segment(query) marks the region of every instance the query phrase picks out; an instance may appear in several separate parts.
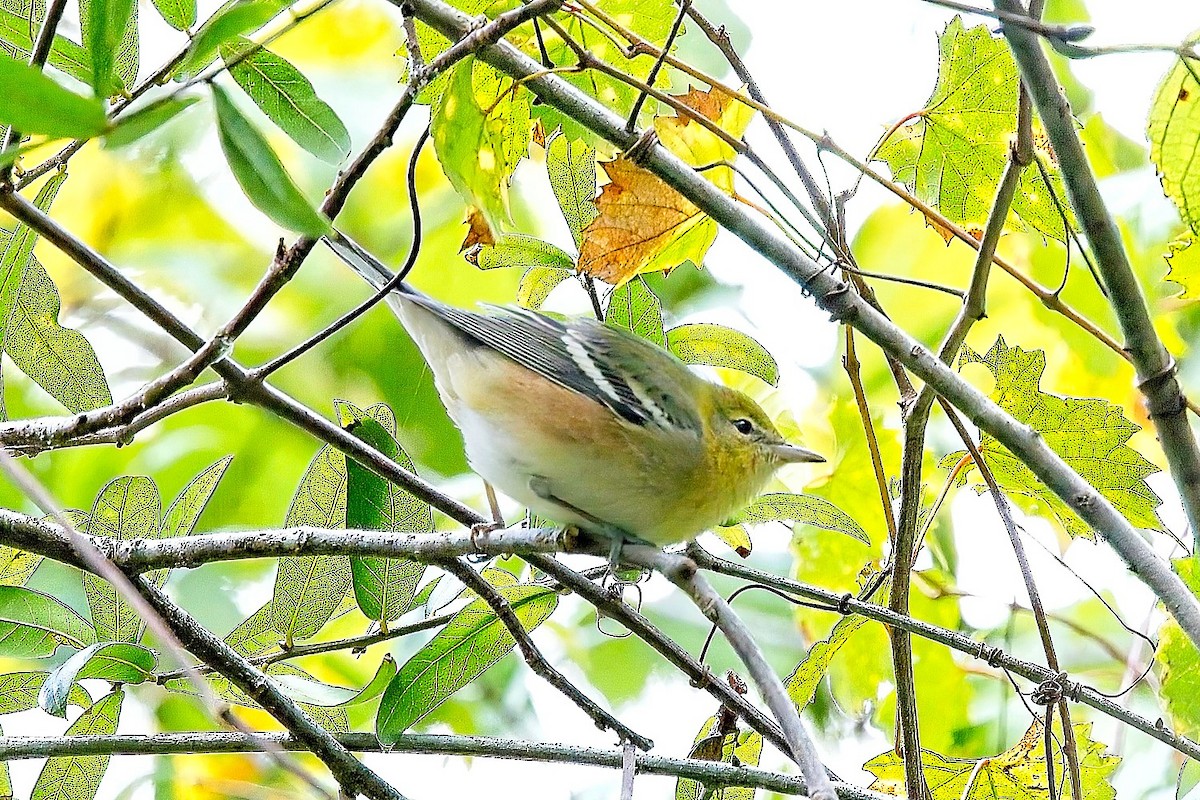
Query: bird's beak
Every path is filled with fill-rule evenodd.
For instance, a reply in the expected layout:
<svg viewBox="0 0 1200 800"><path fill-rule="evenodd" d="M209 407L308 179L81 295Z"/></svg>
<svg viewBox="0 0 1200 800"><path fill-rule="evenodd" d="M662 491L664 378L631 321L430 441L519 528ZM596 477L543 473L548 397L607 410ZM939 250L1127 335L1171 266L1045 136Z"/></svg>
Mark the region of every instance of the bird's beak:
<svg viewBox="0 0 1200 800"><path fill-rule="evenodd" d="M783 463L818 463L827 461L824 457L814 452L792 444L783 443L783 444L772 445L771 449L776 458Z"/></svg>

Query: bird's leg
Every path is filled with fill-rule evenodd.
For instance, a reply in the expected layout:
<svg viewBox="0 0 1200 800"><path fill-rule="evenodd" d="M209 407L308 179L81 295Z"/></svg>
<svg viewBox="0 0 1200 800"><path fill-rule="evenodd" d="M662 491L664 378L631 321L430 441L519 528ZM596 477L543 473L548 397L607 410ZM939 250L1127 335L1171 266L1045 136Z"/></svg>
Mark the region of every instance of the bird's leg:
<svg viewBox="0 0 1200 800"><path fill-rule="evenodd" d="M479 539L494 531L503 529L507 527L499 507L495 492L490 483L484 481L485 492L492 517L491 521L476 523L471 525L470 541L476 552L470 559L474 560L480 556L484 556L481 561L491 557L483 554Z"/></svg>
<svg viewBox="0 0 1200 800"><path fill-rule="evenodd" d="M558 497L551 491L548 479L542 476L532 476L529 481L530 490L541 499L555 504L569 511L586 521L588 530L606 537L610 540L609 563L610 569L615 575L620 559L620 555L625 542L636 543L642 541L619 527L599 519L589 513Z"/></svg>

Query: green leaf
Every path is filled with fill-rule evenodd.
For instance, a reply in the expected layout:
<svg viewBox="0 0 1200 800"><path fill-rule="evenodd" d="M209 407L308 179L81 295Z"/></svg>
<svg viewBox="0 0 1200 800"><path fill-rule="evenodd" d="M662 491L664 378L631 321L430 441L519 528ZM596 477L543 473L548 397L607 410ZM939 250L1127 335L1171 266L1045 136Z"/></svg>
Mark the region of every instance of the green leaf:
<svg viewBox="0 0 1200 800"><path fill-rule="evenodd" d="M528 106L525 106L524 135L520 134L520 112L514 106L507 115L503 112L504 100L494 109L490 106L496 102L503 79L493 80L487 71L496 72L481 63L479 83L474 79L476 60L469 56L454 67L445 91L434 109L431 122L433 143L440 163L451 184L467 204L477 206L491 230L498 234L511 227L508 197L508 184L523 140L527 150L529 137ZM477 86L484 84L485 92L477 96Z"/></svg>
<svg viewBox="0 0 1200 800"><path fill-rule="evenodd" d="M137 19L133 16L136 3L132 0L84 0L85 12L87 23L82 25L84 42L89 51L93 68L92 83L96 97L101 100L120 93L124 88L121 79L113 74L117 60L121 53L127 27L131 20Z"/></svg>
<svg viewBox="0 0 1200 800"><path fill-rule="evenodd" d="M95 89L99 99L121 93L127 87L132 87L137 75L140 60L137 3L131 2L129 12L124 12L124 4L131 0L84 0L80 5L80 22L83 43L90 57L94 58L97 46L103 47L96 38L112 43L103 57L100 71L108 74L106 94L100 94L101 89ZM102 12L99 25L92 25L94 11Z"/></svg>
<svg viewBox="0 0 1200 800"><path fill-rule="evenodd" d="M1150 110L1147 132L1151 147L1150 156L1157 168L1165 193L1177 206L1181 216L1193 233L1200 233L1200 165L1197 158L1197 151L1200 146L1200 82L1196 81L1196 66L1179 59L1159 86Z"/></svg>
<svg viewBox="0 0 1200 800"><path fill-rule="evenodd" d="M31 55L32 41L32 34L38 30L44 17L44 10L33 16L37 23L32 25L29 17L14 13L6 8L0 8L0 49L18 61L28 63ZM82 83L90 84L91 76L90 56L82 46L61 35L55 35L48 59L49 64Z"/></svg>
<svg viewBox="0 0 1200 800"><path fill-rule="evenodd" d="M30 672L16 672L0 675L0 714L14 713L28 710L38 707L38 695L49 674L40 670ZM78 684L74 684L68 695L67 702L82 708L86 708L92 705L92 700L84 688Z"/></svg>
<svg viewBox="0 0 1200 800"><path fill-rule="evenodd" d="M98 494L83 532L88 535L123 540L138 538L154 538L158 536L161 505L158 489L153 480L144 476L124 476L109 482ZM114 641L137 642L142 622L129 605L108 582L90 573L85 573L82 579L98 641Z"/></svg>
<svg viewBox="0 0 1200 800"><path fill-rule="evenodd" d="M539 309L543 304L555 287L575 273L561 269L542 267L532 267L523 274L517 292L517 301L521 306L532 309Z"/></svg>
<svg viewBox="0 0 1200 800"><path fill-rule="evenodd" d="M649 42L662 43L667 39L677 11L671 3L640 0L603 0L596 5L611 17L619 20L626 29ZM644 80L653 66L653 58L626 58L622 46L607 35L600 35L577 14L567 14L555 17L574 40L583 44L592 56L609 64L622 73ZM591 69L581 72L561 71L559 76L599 102L621 118L628 118L639 92L624 81ZM545 130L552 131L561 125L565 135L573 139L583 139L599 146L610 147L584 126L547 104L540 104L532 107L532 115L543 120ZM553 31L543 31L550 62L562 68L577 63L578 57ZM645 103L638 122L638 128L653 114L654 103ZM530 52L536 52L536 44L531 42Z"/></svg>
<svg viewBox="0 0 1200 800"><path fill-rule="evenodd" d="M18 368L73 413L82 413L110 404L113 398L105 375L92 346L81 332L60 326L61 301L56 287L41 263L34 256L23 271L16 301L9 315L4 344L5 350Z"/></svg>
<svg viewBox="0 0 1200 800"><path fill-rule="evenodd" d="M922 751L922 764L932 800L1036 800L1050 797L1047 787L1045 740L1042 724L1035 719L1020 741L1006 752L981 760L951 759L929 750ZM1105 745L1090 739L1091 723L1074 724L1079 755L1082 796L1088 800L1112 800L1116 796L1110 779L1121 758L1105 753ZM877 777L868 789L891 794L903 794L905 786L903 758L890 750L864 764L863 768ZM1064 757L1057 744L1062 737L1058 735L1052 756L1060 766Z"/></svg>
<svg viewBox="0 0 1200 800"><path fill-rule="evenodd" d="M772 493L760 496L756 501L735 516L734 523L760 523L774 521L789 521L846 534L869 545L871 540L856 521L828 500L810 495L783 493Z"/></svg>
<svg viewBox="0 0 1200 800"><path fill-rule="evenodd" d="M1176 297L1181 300L1192 300L1200 298L1200 247L1194 247L1194 235L1185 234L1169 243L1167 252L1164 257L1170 267L1164 279L1173 282L1183 287L1181 292Z"/></svg>
<svg viewBox="0 0 1200 800"><path fill-rule="evenodd" d="M81 650L53 671L45 681L38 695L38 706L54 716L65 717L70 695L78 680L92 678L125 684L137 684L152 679L157 657L148 649L139 645L126 643L106 643L100 642Z"/></svg>
<svg viewBox="0 0 1200 800"><path fill-rule="evenodd" d="M309 236L318 237L329 231L329 221L311 206L288 174L265 138L237 108L222 89L214 85L212 89L217 116L218 132L223 152L235 177L249 200L261 211L280 226Z"/></svg>
<svg viewBox="0 0 1200 800"><path fill-rule="evenodd" d="M597 161L595 149L582 140L572 140L564 135L557 135L548 143L546 153L546 164L551 186L576 244L577 249L582 246L583 231L599 214L595 204L597 189Z"/></svg>
<svg viewBox="0 0 1200 800"><path fill-rule="evenodd" d="M1044 437L1045 442L1088 482L1095 486L1137 528L1164 529L1156 511L1161 501L1144 479L1159 469L1126 443L1141 428L1124 416L1120 408L1102 399L1065 398L1040 391L1040 381L1046 365L1044 351L1009 348L1001 335L985 356L965 347L959 361L960 365L978 363L987 367L996 379L992 398L1017 421L1029 425ZM980 449L1001 488L1019 501L1026 510L1043 513L1048 509L1071 535L1093 539L1093 531L1019 460L988 434L981 436ZM945 467L961 458L961 452L944 457L940 465Z"/></svg>
<svg viewBox="0 0 1200 800"><path fill-rule="evenodd" d="M273 600L266 603L235 627L224 639L225 643L242 655L253 657L269 649L278 643L282 635L274 627L275 605Z"/></svg>
<svg viewBox="0 0 1200 800"><path fill-rule="evenodd" d="M777 362L765 348L750 336L725 326L709 323L698 323L678 326L666 332L668 349L687 364L731 368L753 375L774 386L778 384L779 376Z"/></svg>
<svg viewBox="0 0 1200 800"><path fill-rule="evenodd" d="M403 732L451 695L474 680L514 648L515 640L483 600L477 600L457 613L438 634L402 666L383 694L376 722L376 734L385 746L393 744ZM557 604L557 594L544 587L522 584L499 588L526 630L532 630L550 616Z"/></svg>
<svg viewBox="0 0 1200 800"><path fill-rule="evenodd" d="M105 755L53 757L47 760L30 795L30 800L93 800L109 764L110 756ZM67 729L66 735L73 736L113 735L116 731L124 694L120 688L99 700L86 711Z"/></svg>
<svg viewBox="0 0 1200 800"><path fill-rule="evenodd" d="M695 737L689 758L753 767L759 764L762 748L762 735L752 730L740 731L735 724L723 732L718 716L707 719ZM755 790L749 787L726 786L719 788L707 786L693 779L681 778L676 781L675 800L754 800Z"/></svg>
<svg viewBox="0 0 1200 800"><path fill-rule="evenodd" d="M349 135L344 125L333 109L317 96L310 81L288 61L262 47L246 54L247 50L258 46L243 38L221 46L220 51L232 77L267 117L304 149L330 164L337 164L348 156L351 144Z"/></svg>
<svg viewBox="0 0 1200 800"><path fill-rule="evenodd" d="M732 525L722 525L715 528L713 532L716 536L732 548L741 558L748 558L752 551L753 544L745 527L739 524Z"/></svg>
<svg viewBox="0 0 1200 800"><path fill-rule="evenodd" d="M281 636L289 643L311 637L324 626L343 602L352 583L352 574L347 558L338 556L313 556L280 558L272 604L272 636ZM327 446L320 450L301 479L285 521L285 526L344 527L346 523L347 481L346 458L337 451ZM386 406L374 406L366 414L350 405L341 403L338 410L347 422L370 417L385 426L394 428L394 416Z"/></svg>
<svg viewBox="0 0 1200 800"><path fill-rule="evenodd" d="M495 245L480 245L467 252L466 260L484 270L513 267L536 268L547 268L572 272L576 269L574 259L567 253L554 245L531 236L520 234L507 234L499 237Z"/></svg>
<svg viewBox="0 0 1200 800"><path fill-rule="evenodd" d="M130 114L122 116L112 130L105 136L104 147L110 149L126 146L140 139L163 125L178 114L197 102L200 98L192 96L177 98L168 96L154 102Z"/></svg>
<svg viewBox="0 0 1200 800"><path fill-rule="evenodd" d="M197 76L215 59L222 44L233 40L237 37L257 29L276 16L286 6L275 0L233 0L223 6L206 21L196 33L187 53L173 74L177 81Z"/></svg>
<svg viewBox="0 0 1200 800"><path fill-rule="evenodd" d="M347 460L347 501L346 524L348 528L405 532L433 533L434 526L431 507L355 461ZM417 587L424 572L424 565L411 560L373 557L350 557L355 597L364 615L385 625L410 610ZM368 417L350 424L348 430L408 470L414 470L412 462L388 432L378 421Z"/></svg>
<svg viewBox="0 0 1200 800"><path fill-rule="evenodd" d="M1003 37L992 35L985 24L965 30L960 17L953 18L939 39L939 77L929 101L908 123L892 133L875 154L877 159L886 162L896 179L953 222L968 228L983 228L1008 159L1010 144L1017 130L1018 68ZM1012 204L1013 226L1062 241L1066 240L1062 216L1037 168L1024 169ZM1075 225L1053 154L1039 146L1038 152L1051 178L1051 187L1067 212L1071 226Z"/></svg>
<svg viewBox="0 0 1200 800"><path fill-rule="evenodd" d="M42 556L6 546L0 546L0 585L22 586L27 583L43 560Z"/></svg>
<svg viewBox="0 0 1200 800"><path fill-rule="evenodd" d="M51 656L59 645L81 648L96 642L96 634L91 625L73 610L53 597L21 587L0 585L0 655L21 658L39 658Z"/></svg>
<svg viewBox="0 0 1200 800"><path fill-rule="evenodd" d="M1183 735L1194 738L1200 734L1200 709L1197 705L1197 699L1200 695L1200 653L1174 619L1168 619L1159 630L1159 643L1153 655L1161 680L1158 696L1170 719L1172 729ZM1194 595L1200 596L1200 566L1194 558L1179 558L1172 561L1176 571Z"/></svg>
<svg viewBox="0 0 1200 800"><path fill-rule="evenodd" d="M154 0L154 5L163 19L170 25L180 31L185 31L194 26L197 19L197 5L196 0Z"/></svg>
<svg viewBox="0 0 1200 800"><path fill-rule="evenodd" d="M825 677L832 659L857 630L868 620L864 616L850 615L839 620L827 638L813 644L804 658L784 683L789 697L801 712L811 703L821 680Z"/></svg>
<svg viewBox="0 0 1200 800"><path fill-rule="evenodd" d="M0 124L13 126L22 133L86 139L96 136L104 131L108 123L103 104L98 100L77 95L64 88L37 69L13 59L4 52L0 52L0 95L6 99L0 106Z"/></svg>
<svg viewBox="0 0 1200 800"><path fill-rule="evenodd" d="M189 482L172 502L164 515L159 535L161 539L191 535L200 516L210 500L233 457L226 456L209 466Z"/></svg>
<svg viewBox="0 0 1200 800"><path fill-rule="evenodd" d="M605 313L605 323L631 331L661 347L666 347L666 341L661 304L657 296L652 292L643 279L639 277L613 289Z"/></svg>

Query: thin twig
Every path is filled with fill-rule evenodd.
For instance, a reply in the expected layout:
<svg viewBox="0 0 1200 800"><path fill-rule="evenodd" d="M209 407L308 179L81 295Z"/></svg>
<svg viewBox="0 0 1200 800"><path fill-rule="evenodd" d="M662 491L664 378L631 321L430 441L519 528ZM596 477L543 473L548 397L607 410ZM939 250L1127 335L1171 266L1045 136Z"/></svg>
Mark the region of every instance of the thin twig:
<svg viewBox="0 0 1200 800"><path fill-rule="evenodd" d="M559 671L551 665L532 640L509 603L493 586L462 559L449 559L440 563L442 568L457 578L486 602L515 640L524 659L532 671L568 698L587 714L600 729L614 731L622 742L632 743L645 752L653 748L653 742L630 728L597 704L577 688Z"/></svg>

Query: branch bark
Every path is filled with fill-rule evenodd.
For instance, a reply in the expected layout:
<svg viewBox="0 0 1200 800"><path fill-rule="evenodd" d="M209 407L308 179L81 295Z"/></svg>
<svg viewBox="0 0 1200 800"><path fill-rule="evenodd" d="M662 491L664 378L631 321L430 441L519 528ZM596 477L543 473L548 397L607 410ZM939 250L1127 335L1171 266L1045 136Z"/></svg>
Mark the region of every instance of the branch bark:
<svg viewBox="0 0 1200 800"><path fill-rule="evenodd" d="M660 145L648 147L640 163L698 206L724 228L732 232L803 287L836 320L849 323L916 374L1022 460L1064 502L1111 544L1133 572L1151 587L1193 642L1200 647L1200 604L1166 562L1155 553L1131 524L1092 486L1068 466L1035 431L1018 422L937 358L930 350L863 301L845 282L830 274L777 234L767 222L726 194ZM479 51L480 58L523 82L542 100L621 148L631 147L639 136L624 131L624 120L555 75L547 75L540 65L503 41ZM471 19L438 0L412 0L417 17L450 38L460 38L469 28Z"/></svg>

